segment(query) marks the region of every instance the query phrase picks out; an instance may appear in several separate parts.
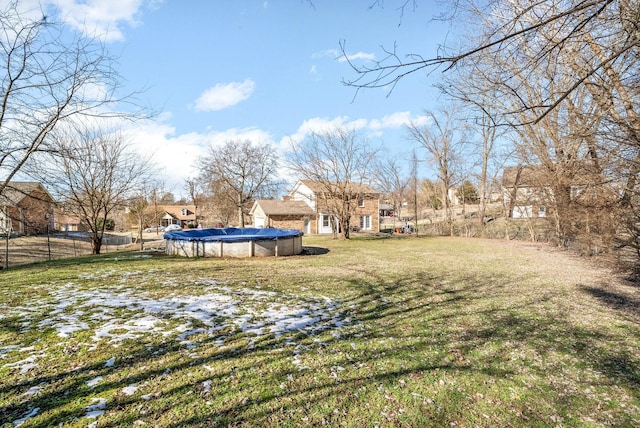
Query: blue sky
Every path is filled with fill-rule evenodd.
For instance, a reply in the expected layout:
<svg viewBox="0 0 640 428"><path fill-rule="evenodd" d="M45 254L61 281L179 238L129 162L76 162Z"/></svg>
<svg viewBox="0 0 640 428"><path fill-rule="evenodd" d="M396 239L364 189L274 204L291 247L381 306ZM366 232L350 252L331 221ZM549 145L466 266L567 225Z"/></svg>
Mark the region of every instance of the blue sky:
<svg viewBox="0 0 640 428"><path fill-rule="evenodd" d="M424 121L423 110L437 108L436 93L431 86L441 72L415 74L404 79L389 96L387 89L366 90L354 98L355 90L342 84L342 80L355 78L355 74L340 55L340 41L346 42L346 52L356 65L369 65L385 56L381 46L391 49L395 44L399 53L419 53L426 57L435 57L438 44L445 42L447 27L431 19L440 12L435 1L420 2L416 10L397 11L400 0L387 0L371 7L375 0L270 0L163 0L40 0L47 8L56 7L58 17L80 31L97 31L104 36L108 50L119 58L118 71L125 81L127 90L146 89L138 98L142 104L151 106L160 112L155 120L128 130L129 139L144 153L152 153L163 174L165 185L177 195L183 194L184 179L195 174L195 163L211 145L219 145L230 139L248 139L272 143L280 153L285 153L290 141L302 138L311 130L319 130L338 125L354 127L375 146L383 145L385 152L408 158L413 147L402 128L409 120Z"/></svg>

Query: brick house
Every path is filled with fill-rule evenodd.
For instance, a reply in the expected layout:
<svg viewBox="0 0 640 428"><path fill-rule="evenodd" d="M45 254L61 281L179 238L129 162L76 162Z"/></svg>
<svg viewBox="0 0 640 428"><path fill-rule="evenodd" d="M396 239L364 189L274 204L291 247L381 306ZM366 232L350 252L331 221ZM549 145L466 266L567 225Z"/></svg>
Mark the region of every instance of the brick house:
<svg viewBox="0 0 640 428"><path fill-rule="evenodd" d="M333 234L333 226L337 224L336 215L331 207L333 200L326 196L326 190L321 183L308 180L302 180L297 182L287 197L280 201L257 200L249 214L253 215L255 227L265 227L294 228L302 231L306 234ZM350 220L352 228L362 231L378 232L380 223L380 193L367 185L358 183L350 183L347 189L350 197L358 204Z"/></svg>
<svg viewBox="0 0 640 428"><path fill-rule="evenodd" d="M41 183L33 182L10 182L0 197L0 233L14 232L23 235L38 235L46 232L48 227L53 229L55 222L54 210L55 200L44 187Z"/></svg>

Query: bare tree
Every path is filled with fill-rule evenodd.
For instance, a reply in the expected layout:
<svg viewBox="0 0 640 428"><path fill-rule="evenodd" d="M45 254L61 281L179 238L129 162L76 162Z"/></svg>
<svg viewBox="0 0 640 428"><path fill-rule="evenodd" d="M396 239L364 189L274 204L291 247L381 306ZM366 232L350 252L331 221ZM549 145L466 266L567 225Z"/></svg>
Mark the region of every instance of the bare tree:
<svg viewBox="0 0 640 428"><path fill-rule="evenodd" d="M479 194L478 220L482 236L485 231L485 217L490 191L490 185L513 150L497 150L499 140L505 140L509 132L513 132L510 127L501 126L502 120L501 115L503 111L500 107L500 103L496 101L498 91L495 84L485 78L477 64L481 62L480 58L477 62L468 67L462 67L455 73L445 78L445 83L438 85L439 89L462 105L466 105L469 112L469 119L473 124L470 129L479 137L479 141L474 141L474 155L478 160L477 171ZM492 168L497 163L500 168Z"/></svg>
<svg viewBox="0 0 640 428"><path fill-rule="evenodd" d="M374 183L378 189L382 191L384 197L391 206L394 213L394 220L393 227L395 230L395 222L402 206L408 196L411 181L407 174L403 169L401 162L396 158L390 157L378 162L374 168L375 173Z"/></svg>
<svg viewBox="0 0 640 428"><path fill-rule="evenodd" d="M48 179L64 204L66 210L78 216L87 226L91 236L93 254L100 253L107 220L114 210L124 207L130 199L149 179L152 171L149 162L131 150L119 133L109 133L104 130L85 128L59 135L56 139L57 145L56 152L60 154L54 157L46 172Z"/></svg>
<svg viewBox="0 0 640 428"><path fill-rule="evenodd" d="M201 182L196 178L189 178L185 180L185 186L188 193L189 198L194 206L195 208L195 213L196 223L201 226L201 214L199 210L201 210L203 203L205 199L205 190Z"/></svg>
<svg viewBox="0 0 640 428"><path fill-rule="evenodd" d="M278 160L277 154L270 144L255 144L248 140L241 141L229 140L221 147L210 147L208 154L199 161L199 168L202 181L209 183L215 190L217 194L226 199L236 207L239 226L245 227L245 215L254 199L258 197L273 194L277 189L279 183L276 179Z"/></svg>
<svg viewBox="0 0 640 428"><path fill-rule="evenodd" d="M173 204L173 194L166 191L166 184L165 182L154 177L151 182L141 188L143 195L148 193L147 197L149 201L150 219L152 227L155 229L156 235L159 235L161 231L160 227L162 221L161 217L163 213L162 209L162 205L169 205Z"/></svg>
<svg viewBox="0 0 640 428"><path fill-rule="evenodd" d="M429 162L434 165L438 179L442 185L441 199L445 215L445 221L449 228L449 233L453 235L453 213L449 193L452 189L463 176L461 170L465 153L466 140L464 130L459 127L451 110L442 110L440 117L432 112L427 112L431 124L422 126L411 123L408 127L409 139L417 143L428 152Z"/></svg>
<svg viewBox="0 0 640 428"><path fill-rule="evenodd" d="M401 55L396 48L384 49L385 57L371 66L359 66L349 61L344 42L341 43L343 56L357 76L342 82L359 90L370 88L387 88L391 90L406 76L419 71L444 67L445 71L453 70L466 61L473 61L479 56L491 57L516 45L534 40L540 41L539 33L562 30L558 37L538 44L536 57L531 60L522 60L515 55L512 59L524 75L536 74L544 67L539 60L562 53L572 54L574 44L582 42L586 32L599 33L599 39L610 47L572 78L572 83L563 90L544 100L544 104L532 104L523 99L517 111L529 111L533 113L533 122L538 121L557 106L576 89L588 83L589 79L601 73L611 64L623 60L629 54L637 54L638 37L637 32L637 2L630 0L553 0L534 2L527 0L500 0L487 2L480 0L457 0L452 3L450 17L460 20L471 33L479 25L482 37L467 37L473 43L462 48L450 49L442 45L437 54L430 57L417 52ZM407 4L407 0L399 0L403 13Z"/></svg>
<svg viewBox="0 0 640 428"><path fill-rule="evenodd" d="M144 228L151 226L155 231L157 236L160 232L160 210L158 194L163 193L160 189L164 188L164 183L157 179L156 175L150 175L147 181L141 181L134 191L132 196L127 203L129 210L129 216L137 226L138 230L137 236L140 244L140 250L144 250L143 233Z"/></svg>
<svg viewBox="0 0 640 428"><path fill-rule="evenodd" d="M119 87L118 76L114 68L114 60L108 56L101 44L96 40L65 32L64 26L33 10L24 12L19 9L17 1L8 1L0 7L0 119L0 195L8 184L35 153L49 153L58 149L47 141L51 133L61 122L67 122L72 118L109 115L106 106L121 101L115 94Z"/></svg>
<svg viewBox="0 0 640 428"><path fill-rule="evenodd" d="M238 211L235 202L229 199L225 191L224 187L220 181L215 180L207 184L208 186L203 203L203 207L202 211L210 221L215 221L216 224L220 224L224 226L230 225L238 216Z"/></svg>
<svg viewBox="0 0 640 428"><path fill-rule="evenodd" d="M292 142L289 157L290 166L293 173L302 178L313 182L320 188L319 197L323 207L331 215L335 217L336 222L333 226L334 238L341 234L342 238L349 239L351 220L358 206L358 201L373 190L368 185L371 181L371 177L377 150L371 148L368 141L360 136L353 130L342 128L336 128L330 131L310 133L302 142L296 144Z"/></svg>
<svg viewBox="0 0 640 428"><path fill-rule="evenodd" d="M466 86L467 97L476 101L482 99L482 88L488 88L495 96L492 105L505 117L513 118L514 144L522 164L536 166L540 185L547 190L545 198L558 242L565 245L579 236L589 239L586 234L600 237L611 234L611 225L593 223L594 210L601 210L613 200L602 191L613 181L626 181L627 196L632 194L638 171L627 163L626 174L619 175L625 168L616 172L616 176L611 176L613 153L620 152L622 138L607 148L601 138L603 123L615 123L626 129L624 133L634 135L634 104L622 101L629 92L620 81L622 75L636 69L639 61L632 55L620 55L621 64L610 63L602 67L601 71L586 78L579 87L575 87L575 76L594 66L598 53L603 47L595 42L592 33L604 38L598 42L614 42L607 34L608 29L582 28L580 41L569 36L570 29L559 21L540 29L532 40L522 40L494 53L491 57L480 57L474 62L466 80L475 84ZM557 45L562 42L565 48L541 55L541 47ZM537 63L535 72L524 72L522 64ZM561 100L550 110L546 109L550 100ZM575 193L578 187L583 188L588 185L590 191ZM548 8L553 9L558 7L557 3L549 1ZM593 199L594 192L604 197L599 201ZM527 110L522 106L537 106Z"/></svg>
<svg viewBox="0 0 640 428"><path fill-rule="evenodd" d="M150 204L145 191L142 191L131 198L128 203L130 216L131 216L137 225L138 229L137 237L141 251L144 250L143 233L143 229L151 216L148 209Z"/></svg>

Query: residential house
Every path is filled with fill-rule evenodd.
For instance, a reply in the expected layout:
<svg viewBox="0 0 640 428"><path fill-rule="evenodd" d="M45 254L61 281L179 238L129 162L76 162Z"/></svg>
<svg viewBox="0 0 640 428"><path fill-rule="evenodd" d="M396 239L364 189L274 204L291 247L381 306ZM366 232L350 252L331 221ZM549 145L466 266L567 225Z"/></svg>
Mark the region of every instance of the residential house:
<svg viewBox="0 0 640 428"><path fill-rule="evenodd" d="M506 167L503 173L502 184L504 201L508 216L512 218L543 218L550 215L549 210L561 200L564 192L564 201L580 202L580 205L586 206L607 200L615 199L615 186L603 179L602 175L588 162L577 162L570 170L563 174L549 170L541 165L524 165L513 167Z"/></svg>
<svg viewBox="0 0 640 428"><path fill-rule="evenodd" d="M379 216L382 217L393 217L397 214L395 210L393 205L386 203L380 203L379 206Z"/></svg>
<svg viewBox="0 0 640 428"><path fill-rule="evenodd" d="M158 207L160 216L159 214L160 223L164 226L171 224L177 224L184 228L197 226L196 209L196 205L163 205Z"/></svg>
<svg viewBox="0 0 640 428"><path fill-rule="evenodd" d="M507 216L513 218L544 218L547 214L547 194L550 188L550 184L545 171L539 166L521 165L513 167L505 167L502 179L503 198Z"/></svg>
<svg viewBox="0 0 640 428"><path fill-rule="evenodd" d="M72 214L69 214L64 211L57 211L55 218L56 220L54 228L59 231L70 232L83 231L87 230L86 224L83 224L80 220L80 218Z"/></svg>
<svg viewBox="0 0 640 428"><path fill-rule="evenodd" d="M331 234L338 223L335 211L331 208L332 200L327 194L327 190L322 183L306 180L302 180L297 182L290 193L284 200L278 202L261 200L255 202L250 214L254 215L254 227L282 227L286 225L291 225L307 234ZM357 206L350 222L353 228L357 230L378 232L380 223L380 207L379 200L381 193L366 185L352 182L348 187L349 197L354 197ZM331 193L335 195L335 188Z"/></svg>
<svg viewBox="0 0 640 428"><path fill-rule="evenodd" d="M49 228L53 229L55 224L54 208L55 200L44 187L41 183L35 182L10 182L0 197L0 233L17 233L21 235L35 235L45 233Z"/></svg>

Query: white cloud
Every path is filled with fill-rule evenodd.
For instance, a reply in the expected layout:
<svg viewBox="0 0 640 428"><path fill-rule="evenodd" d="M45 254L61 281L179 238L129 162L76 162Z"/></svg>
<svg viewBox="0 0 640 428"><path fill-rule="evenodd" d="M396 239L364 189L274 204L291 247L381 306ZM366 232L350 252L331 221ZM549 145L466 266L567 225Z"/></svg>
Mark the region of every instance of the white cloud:
<svg viewBox="0 0 640 428"><path fill-rule="evenodd" d="M206 133L200 133L192 132L179 135L175 135L175 128L167 122L168 114L156 121L150 121L139 126L129 128L126 132L127 139L141 155L149 155L159 171L167 189L173 192L177 196L183 194L185 179L196 176L198 160L207 155L209 148L223 145L230 140L249 140L257 142L272 142L272 136L265 131L255 128L234 128L221 131L213 130Z"/></svg>
<svg viewBox="0 0 640 428"><path fill-rule="evenodd" d="M328 50L319 51L312 54L311 57L313 59L317 59L329 57L329 58L336 59L341 56L341 52L336 49L326 49Z"/></svg>
<svg viewBox="0 0 640 428"><path fill-rule="evenodd" d="M372 135L381 135L383 130L388 129L400 128L411 123L418 125L423 125L428 123L428 117L423 115L416 116L412 116L410 112L398 112L384 116L380 119L366 119L362 118L353 120L346 116L339 116L331 119L318 117L305 120L294 133L285 137L280 141L286 145L291 143L295 144L301 141L313 132L320 133L330 131L339 128L345 128L353 130L361 130Z"/></svg>
<svg viewBox="0 0 640 428"><path fill-rule="evenodd" d="M233 82L225 84L218 84L204 91L200 97L195 102L195 109L198 111L218 111L232 106L250 97L255 88L255 82L250 79L246 79L242 82Z"/></svg>
<svg viewBox="0 0 640 428"><path fill-rule="evenodd" d="M357 60L363 60L370 61L375 60L375 54L371 53L361 52L353 53L351 54L342 52L336 49L326 49L328 50L319 51L312 54L311 59L330 58L339 62L343 62Z"/></svg>
<svg viewBox="0 0 640 428"><path fill-rule="evenodd" d="M404 112L397 112L384 116L380 119L372 119L369 124L369 128L375 131L391 128L398 128L406 126L412 123L419 126L424 125L428 123L428 116L411 116L411 112L406 111Z"/></svg>
<svg viewBox="0 0 640 428"><path fill-rule="evenodd" d="M347 60L351 61L358 60L372 61L375 60L375 54L371 53L359 52L352 54L345 54L338 57L338 61L341 62L346 62Z"/></svg>
<svg viewBox="0 0 640 428"><path fill-rule="evenodd" d="M301 141L309 135L313 133L321 133L330 131L337 128L360 129L367 125L366 119L350 120L348 116L339 116L332 119L318 117L305 120L298 128L295 133L284 137L280 143L286 146L291 143L296 144Z"/></svg>
<svg viewBox="0 0 640 428"><path fill-rule="evenodd" d="M88 35L101 38L107 41L122 40L124 37L120 27L123 22L131 26L137 26L139 23L135 17L144 3L143 0L87 0L83 1L77 0L50 0L44 3L55 6L59 9L60 18L67 23L78 30Z"/></svg>

